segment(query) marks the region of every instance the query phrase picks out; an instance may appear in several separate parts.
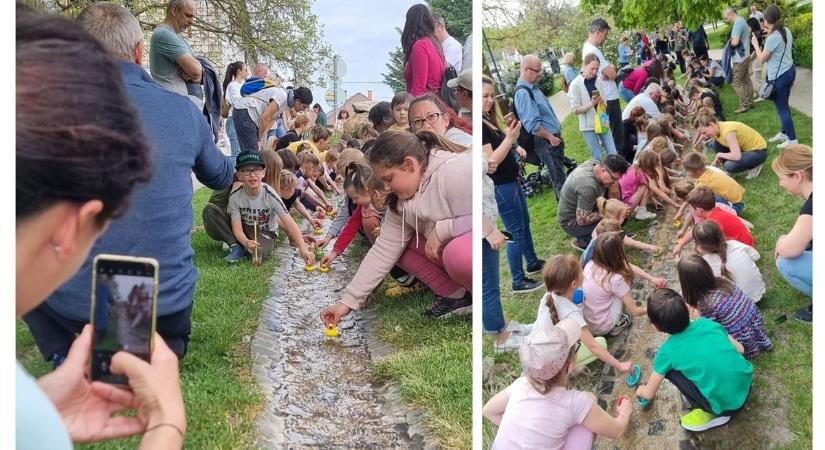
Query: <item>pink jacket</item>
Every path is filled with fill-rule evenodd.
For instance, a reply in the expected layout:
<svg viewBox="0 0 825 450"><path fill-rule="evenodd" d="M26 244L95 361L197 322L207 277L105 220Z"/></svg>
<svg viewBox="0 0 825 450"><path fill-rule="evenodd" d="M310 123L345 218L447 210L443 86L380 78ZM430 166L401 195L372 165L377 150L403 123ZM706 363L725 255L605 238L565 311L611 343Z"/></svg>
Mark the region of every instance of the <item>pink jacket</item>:
<svg viewBox="0 0 825 450"><path fill-rule="evenodd" d="M464 189L460 184L462 180L472 180L472 168L471 151L458 154L439 149L432 149L430 153L429 161L418 190L411 199L399 201L398 206L399 213L394 212L391 207L387 209L380 235L363 259L354 277L344 291L341 302L353 309L361 309L366 305L369 294L379 285L404 252L410 239L419 235L428 236L434 229L441 243L446 244L454 238L472 230L472 194L470 189Z"/></svg>
<svg viewBox="0 0 825 450"><path fill-rule="evenodd" d="M424 37L415 42L412 47L409 59L405 65L404 70L404 77L406 82L407 90L411 95L416 96L422 95L428 92L440 93L443 74L445 67L444 59L432 41L428 38Z"/></svg>
<svg viewBox="0 0 825 450"><path fill-rule="evenodd" d="M633 91L634 95L638 95L648 77L648 73L646 69L639 67L630 72L622 82L624 88L628 89Z"/></svg>

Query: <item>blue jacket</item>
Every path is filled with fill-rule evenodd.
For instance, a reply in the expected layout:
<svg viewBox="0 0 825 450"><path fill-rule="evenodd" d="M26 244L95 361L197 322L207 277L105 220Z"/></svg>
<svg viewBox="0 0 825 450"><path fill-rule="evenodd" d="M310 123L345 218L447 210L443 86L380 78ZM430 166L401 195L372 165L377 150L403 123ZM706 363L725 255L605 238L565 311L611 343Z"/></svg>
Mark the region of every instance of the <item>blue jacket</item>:
<svg viewBox="0 0 825 450"><path fill-rule="evenodd" d="M198 56L197 59L201 63L203 70L202 76L204 89L204 115L211 128L214 138L213 142L217 142L219 138L221 118L221 109L223 93L221 81L214 67L209 60L204 57Z"/></svg>
<svg viewBox="0 0 825 450"><path fill-rule="evenodd" d="M538 87L523 80L519 79L516 86L524 86L533 93L533 101L530 97L530 94L522 89L517 92L514 97L515 108L518 114L520 120L525 129L531 133L535 134L540 126L553 134L561 133L560 123L546 96L541 91Z"/></svg>
<svg viewBox="0 0 825 450"><path fill-rule="evenodd" d="M86 261L77 273L47 299L48 305L64 316L74 320L88 321L90 312L91 264L95 254L106 253L156 258L159 263L159 281L158 316L170 315L186 308L192 303L198 274L193 262L190 233L193 223L191 171L201 183L213 189L222 189L231 185L234 169L228 159L212 143L212 133L201 112L188 98L161 88L142 67L131 62L122 61L118 63L128 95L141 120L152 151L152 177L148 183L138 186L131 198L127 212L120 218L113 222L92 248Z"/></svg>
<svg viewBox="0 0 825 450"><path fill-rule="evenodd" d="M744 51L744 47L741 42L735 47L732 46L729 38L724 47L721 64L724 72L725 81L730 84L733 80L733 70L731 64L734 50L740 57L745 57Z"/></svg>

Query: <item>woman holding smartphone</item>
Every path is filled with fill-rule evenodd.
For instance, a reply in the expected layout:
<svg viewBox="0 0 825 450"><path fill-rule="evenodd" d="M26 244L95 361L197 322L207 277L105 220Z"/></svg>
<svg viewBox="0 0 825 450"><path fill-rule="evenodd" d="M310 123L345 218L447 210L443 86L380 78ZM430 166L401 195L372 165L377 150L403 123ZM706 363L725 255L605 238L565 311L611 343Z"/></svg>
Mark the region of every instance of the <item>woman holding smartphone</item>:
<svg viewBox="0 0 825 450"><path fill-rule="evenodd" d="M118 68L102 47L79 26L57 16L42 14L18 3L16 10L16 287L16 317L29 312L78 270L98 236L106 229L108 223L126 210L133 187L150 179L150 153L137 118L124 91ZM73 344L63 365L35 381L18 363L16 373L16 448L70 449L73 442L92 442L142 434L141 449L181 449L186 425L176 356L156 333L150 364L127 352L117 352L111 360L110 371L128 377L130 391L100 382L89 382L85 375L92 348L92 328L87 325ZM108 79L107 89L100 90L96 80ZM128 417L118 414L131 409L137 413ZM71 91L73 95L53 96L57 92Z"/></svg>

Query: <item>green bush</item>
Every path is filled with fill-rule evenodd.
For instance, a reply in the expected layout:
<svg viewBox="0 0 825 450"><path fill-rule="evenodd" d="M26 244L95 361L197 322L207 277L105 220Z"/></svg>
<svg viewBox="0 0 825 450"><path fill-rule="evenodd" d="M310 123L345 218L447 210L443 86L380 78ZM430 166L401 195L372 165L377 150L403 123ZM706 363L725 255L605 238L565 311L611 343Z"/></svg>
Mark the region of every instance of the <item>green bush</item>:
<svg viewBox="0 0 825 450"><path fill-rule="evenodd" d="M791 18L786 23L793 36L793 57L795 64L808 68L812 67L813 49L812 22L813 24L812 12L799 14Z"/></svg>
<svg viewBox="0 0 825 450"><path fill-rule="evenodd" d="M502 72L502 82L504 85L504 92L508 98L512 98L515 88L516 82L518 81L520 73L520 68L518 64L509 69ZM542 76L536 84L541 91L548 97L553 95L557 91L554 81L554 76L548 71L544 69Z"/></svg>

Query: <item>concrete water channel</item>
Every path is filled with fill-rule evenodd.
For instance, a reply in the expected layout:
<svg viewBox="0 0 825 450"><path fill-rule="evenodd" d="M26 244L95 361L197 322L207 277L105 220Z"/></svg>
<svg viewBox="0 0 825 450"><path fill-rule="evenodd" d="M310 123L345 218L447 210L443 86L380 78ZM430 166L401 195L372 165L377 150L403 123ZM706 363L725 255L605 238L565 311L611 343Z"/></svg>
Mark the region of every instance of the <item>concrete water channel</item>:
<svg viewBox="0 0 825 450"><path fill-rule="evenodd" d="M257 420L258 448L326 448L379 449L436 448L429 440L417 414L401 402L393 386L375 382L370 372L371 358L375 344L374 329L375 314L370 310L350 314L339 325L340 336L336 338L325 337L319 315L321 308L338 299L342 290L355 273L358 263L345 254L334 261L326 274L316 270L308 272L294 247L282 242L273 254L279 263L271 279L271 293L264 303L258 329L252 341L253 372L266 397L266 405Z"/></svg>

